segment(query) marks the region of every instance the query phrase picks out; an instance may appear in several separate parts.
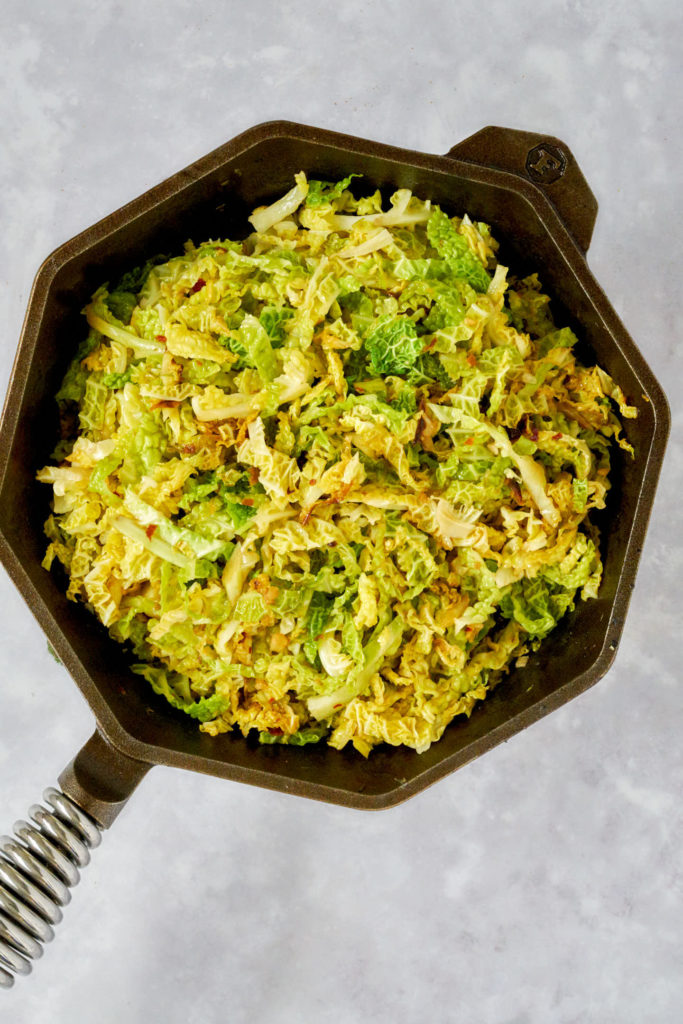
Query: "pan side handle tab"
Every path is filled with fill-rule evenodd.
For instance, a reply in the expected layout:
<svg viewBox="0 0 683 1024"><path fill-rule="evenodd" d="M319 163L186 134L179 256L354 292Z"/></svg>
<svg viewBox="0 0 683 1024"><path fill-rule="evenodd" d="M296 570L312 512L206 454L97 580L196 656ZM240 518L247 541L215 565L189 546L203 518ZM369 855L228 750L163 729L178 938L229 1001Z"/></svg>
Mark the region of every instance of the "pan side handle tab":
<svg viewBox="0 0 683 1024"><path fill-rule="evenodd" d="M533 184L553 205L584 255L589 247L598 210L598 203L570 149L564 142L554 137L532 132L494 126L487 126L454 146L445 156L451 158L512 173Z"/></svg>

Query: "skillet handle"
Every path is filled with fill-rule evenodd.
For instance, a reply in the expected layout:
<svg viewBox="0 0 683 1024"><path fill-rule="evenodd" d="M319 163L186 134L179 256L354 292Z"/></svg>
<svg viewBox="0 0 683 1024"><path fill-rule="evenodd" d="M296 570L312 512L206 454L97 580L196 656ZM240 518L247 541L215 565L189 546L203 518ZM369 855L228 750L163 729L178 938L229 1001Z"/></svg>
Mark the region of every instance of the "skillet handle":
<svg viewBox="0 0 683 1024"><path fill-rule="evenodd" d="M584 255L589 247L598 210L598 203L573 155L565 143L554 137L531 132L493 126L488 126L454 146L445 156L516 174L536 186L552 204Z"/></svg>
<svg viewBox="0 0 683 1024"><path fill-rule="evenodd" d="M139 783L151 768L150 764L129 757L115 749L97 729L76 756L59 776L59 783L67 796L83 811L93 818L99 827L105 829L110 827Z"/></svg>
<svg viewBox="0 0 683 1024"><path fill-rule="evenodd" d="M42 955L44 943L54 938L53 928L62 918L62 907L70 901L72 889L80 880L79 869L89 864L90 850L100 844L102 830L111 825L133 791L151 766L120 754L96 731L58 779L62 790L51 788L43 792L46 806L34 805L30 809L31 822L21 821L14 824L14 836L0 836L0 988L10 988L14 981L13 974L30 974L32 960Z"/></svg>

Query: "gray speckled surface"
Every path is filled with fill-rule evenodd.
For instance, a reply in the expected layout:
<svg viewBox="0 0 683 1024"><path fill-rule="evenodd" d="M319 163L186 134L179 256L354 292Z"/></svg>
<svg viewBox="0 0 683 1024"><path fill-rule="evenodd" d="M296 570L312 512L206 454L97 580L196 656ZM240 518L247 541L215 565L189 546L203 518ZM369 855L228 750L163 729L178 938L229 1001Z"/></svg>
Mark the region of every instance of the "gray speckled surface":
<svg viewBox="0 0 683 1024"><path fill-rule="evenodd" d="M683 714L680 684L681 470L681 175L681 14L676 0L546 3L347 3L320 10L294 3L76 2L4 1L0 41L0 320L0 384L4 391L33 275L45 254L64 240L242 129L280 116L436 153L490 122L553 133L571 145L601 205L588 262L672 399L673 436L623 639L613 669L596 687L527 731L400 808L372 815L322 805L172 770L154 769L99 849L52 945L32 976L1 995L0 1019L16 1024L256 1021L271 1024L441 1021L486 1024L680 1024L683 1002ZM48 654L40 631L3 572L0 576L0 825L9 827L54 779L92 729L91 715L75 686Z"/></svg>

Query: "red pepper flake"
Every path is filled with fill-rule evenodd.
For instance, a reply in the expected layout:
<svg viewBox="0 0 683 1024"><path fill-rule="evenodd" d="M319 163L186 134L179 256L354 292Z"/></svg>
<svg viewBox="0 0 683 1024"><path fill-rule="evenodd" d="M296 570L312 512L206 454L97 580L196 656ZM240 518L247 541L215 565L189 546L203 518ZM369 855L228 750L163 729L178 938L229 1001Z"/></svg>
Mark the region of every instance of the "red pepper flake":
<svg viewBox="0 0 683 1024"><path fill-rule="evenodd" d="M551 436L553 440L558 440L562 438L563 435L561 433L557 433Z"/></svg>
<svg viewBox="0 0 683 1024"><path fill-rule="evenodd" d="M433 336L432 338L427 344L425 347L425 351L428 351L434 347L437 339Z"/></svg>
<svg viewBox="0 0 683 1024"><path fill-rule="evenodd" d="M224 253L228 251L227 250L226 248L221 246L217 246L215 251L218 252Z"/></svg>
<svg viewBox="0 0 683 1024"><path fill-rule="evenodd" d="M254 505L254 499L252 498L244 498L241 504L251 507Z"/></svg>
<svg viewBox="0 0 683 1024"><path fill-rule="evenodd" d="M310 482L309 480L310 485L314 485L317 483L317 479L315 478L311 478Z"/></svg>
<svg viewBox="0 0 683 1024"><path fill-rule="evenodd" d="M146 527L145 532L148 539L152 539L153 535L157 531L158 527L156 524L151 524Z"/></svg>
<svg viewBox="0 0 683 1024"><path fill-rule="evenodd" d="M474 439L470 437L471 438L467 438L464 443L467 445L473 445L474 443Z"/></svg>
<svg viewBox="0 0 683 1024"><path fill-rule="evenodd" d="M206 285L206 281L200 277L192 287L191 290L192 293L195 293L201 290Z"/></svg>
<svg viewBox="0 0 683 1024"><path fill-rule="evenodd" d="M467 362L470 366L474 368L477 364L477 360L475 355L473 352L469 352L466 358Z"/></svg>
<svg viewBox="0 0 683 1024"><path fill-rule="evenodd" d="M186 455L191 455L196 454L197 450L197 445L193 443L189 443L181 446L181 452Z"/></svg>
<svg viewBox="0 0 683 1024"><path fill-rule="evenodd" d="M250 467L248 473L250 483L253 487L258 481L259 477L259 470L255 467Z"/></svg>
<svg viewBox="0 0 683 1024"><path fill-rule="evenodd" d="M162 343L166 343L167 339L165 335L164 334L160 334L155 336L156 340Z"/></svg>
<svg viewBox="0 0 683 1024"><path fill-rule="evenodd" d="M342 703L338 703L333 705L333 709L337 709L343 707L343 705Z"/></svg>

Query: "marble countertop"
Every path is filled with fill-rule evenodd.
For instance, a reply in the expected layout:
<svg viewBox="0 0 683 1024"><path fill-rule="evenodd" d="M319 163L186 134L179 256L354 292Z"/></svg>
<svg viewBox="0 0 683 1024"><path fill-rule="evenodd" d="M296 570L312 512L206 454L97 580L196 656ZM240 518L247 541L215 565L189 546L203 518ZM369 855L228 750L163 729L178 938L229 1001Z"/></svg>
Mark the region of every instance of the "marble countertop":
<svg viewBox="0 0 683 1024"><path fill-rule="evenodd" d="M133 2L110 4L5 0L0 31L0 321L0 390L4 392L33 277L43 257L61 242L235 134L260 121L283 117L429 152L442 152L487 123L552 133L569 143L601 205L588 263L671 397L674 430L623 637L613 668L597 686L526 731L399 808L369 815L164 768L152 770L97 852L44 958L1 999L0 1018L13 1024L207 1022L411 1024L423 1020L485 1024L680 1024L683 1001L683 768L680 622L682 449L680 270L683 242L680 214L682 24L675 0L559 3L374 3L355 0L318 10L293 3ZM92 714L66 673L48 654L43 635L5 574L0 570L0 824L7 830L49 786L92 730Z"/></svg>

